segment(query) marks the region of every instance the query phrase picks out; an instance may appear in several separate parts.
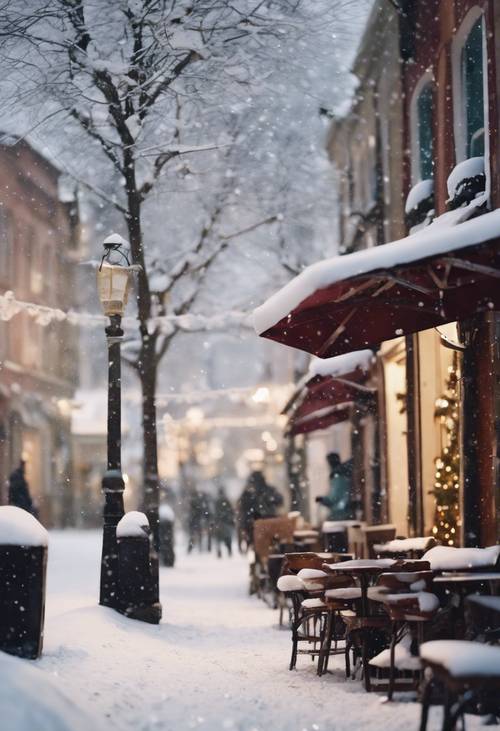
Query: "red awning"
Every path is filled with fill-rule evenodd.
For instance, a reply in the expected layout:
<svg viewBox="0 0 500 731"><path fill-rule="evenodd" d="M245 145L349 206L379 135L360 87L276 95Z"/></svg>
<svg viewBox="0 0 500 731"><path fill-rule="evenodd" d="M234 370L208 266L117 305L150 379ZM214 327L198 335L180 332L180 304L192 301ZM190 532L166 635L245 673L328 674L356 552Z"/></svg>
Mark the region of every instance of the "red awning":
<svg viewBox="0 0 500 731"><path fill-rule="evenodd" d="M333 406L322 409L300 419L293 418L290 422L287 432L292 435L304 434L319 430L325 429L335 424L341 423L349 420L351 415L353 404L347 403Z"/></svg>
<svg viewBox="0 0 500 731"><path fill-rule="evenodd" d="M329 260L309 268L255 312L255 327L262 336L300 349L324 358L363 348L372 347L390 339L470 317L479 312L500 308L500 209L452 227L434 225L401 241Z"/></svg>
<svg viewBox="0 0 500 731"><path fill-rule="evenodd" d="M369 352L360 354L359 359L343 356L322 362L328 367L320 369L320 373L314 374L316 370L313 364L308 375L303 380L283 411L289 414L289 421L287 432L293 435L326 428L331 425L350 419L351 409L357 402L372 398L376 389L365 386L372 354Z"/></svg>

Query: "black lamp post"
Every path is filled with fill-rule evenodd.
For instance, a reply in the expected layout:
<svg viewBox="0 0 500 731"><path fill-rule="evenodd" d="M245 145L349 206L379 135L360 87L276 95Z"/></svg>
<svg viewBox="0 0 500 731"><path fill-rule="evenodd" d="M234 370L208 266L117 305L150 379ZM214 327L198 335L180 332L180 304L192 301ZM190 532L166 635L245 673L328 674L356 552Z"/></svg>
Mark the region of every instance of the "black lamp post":
<svg viewBox="0 0 500 731"><path fill-rule="evenodd" d="M121 322L127 301L131 269L127 255L128 244L120 235L112 234L103 242L104 254L97 274L99 297L105 314L109 317L110 323L105 329L108 348L108 406L107 429L107 469L102 480L102 486L105 498L100 586L100 604L119 609L118 572L118 553L116 535L116 526L124 514L124 504L123 500L124 482L121 470L121 356L120 351L123 334Z"/></svg>

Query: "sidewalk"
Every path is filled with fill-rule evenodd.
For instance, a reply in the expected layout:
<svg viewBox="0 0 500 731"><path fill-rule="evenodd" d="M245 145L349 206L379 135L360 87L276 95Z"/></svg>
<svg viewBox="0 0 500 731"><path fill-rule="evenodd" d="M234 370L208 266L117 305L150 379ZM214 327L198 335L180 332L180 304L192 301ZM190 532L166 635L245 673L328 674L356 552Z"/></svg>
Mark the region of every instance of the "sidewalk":
<svg viewBox="0 0 500 731"><path fill-rule="evenodd" d="M104 725L104 729L144 731L183 731L191 728L203 731L394 731L418 729L419 706L414 703L381 704L380 694L365 695L360 683L344 680L342 658L333 658L333 672L319 679L309 658L299 658L298 671L288 672L290 640L288 631L277 629L277 613L247 594L247 566L245 557L218 560L211 556L195 554L188 557L180 550L175 570L162 570L162 596L164 619L159 627L144 625L96 605L99 568L100 536L96 533L51 533L47 613L44 654L37 666L54 678L62 691ZM477 728L475 718L467 729ZM439 724L430 724L430 729L437 729Z"/></svg>

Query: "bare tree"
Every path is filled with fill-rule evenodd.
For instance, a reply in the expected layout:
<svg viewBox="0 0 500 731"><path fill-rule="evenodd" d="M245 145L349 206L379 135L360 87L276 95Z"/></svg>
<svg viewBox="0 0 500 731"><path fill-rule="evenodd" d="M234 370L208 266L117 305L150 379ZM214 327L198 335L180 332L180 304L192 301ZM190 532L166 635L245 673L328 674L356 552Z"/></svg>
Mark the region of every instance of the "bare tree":
<svg viewBox="0 0 500 731"><path fill-rule="evenodd" d="M237 0L231 3L209 0L199 4L180 0L49 0L11 0L2 4L0 26L1 52L5 69L9 69L11 84L16 84L15 104L37 110L37 125L59 115L66 125L75 122L94 149L99 148L115 186L97 181L85 167L74 174L82 185L115 209L125 220L133 263L141 267L136 287L139 346L129 361L139 376L142 390L142 416L144 439L144 506L157 538L158 508L158 470L155 398L159 364L178 330L155 321L156 316L187 313L194 304L200 285L211 265L229 244L231 235L220 236L219 223L231 196L230 186L220 186L194 243L170 272L162 271L161 259L148 256L144 224L144 206L172 162L188 154L206 152L212 145L180 145L182 101L191 102L191 115L201 101L201 88L218 85L222 64L264 63L270 52L264 37L280 38L292 29L291 20L299 4L291 0ZM180 297L172 297L180 281L192 283ZM164 273L163 281L157 287L158 275Z"/></svg>

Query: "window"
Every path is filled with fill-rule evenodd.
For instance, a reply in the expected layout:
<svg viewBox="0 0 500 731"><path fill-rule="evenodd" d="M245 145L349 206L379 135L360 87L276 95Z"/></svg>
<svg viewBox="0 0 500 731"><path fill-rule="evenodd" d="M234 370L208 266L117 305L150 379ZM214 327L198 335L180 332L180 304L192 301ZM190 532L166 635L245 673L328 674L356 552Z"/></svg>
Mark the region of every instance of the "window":
<svg viewBox="0 0 500 731"><path fill-rule="evenodd" d="M427 71L418 82L414 91L410 107L411 127L411 147L412 153L411 174L413 186L419 182L433 178L434 164L434 148L433 144L434 126L434 79L431 71Z"/></svg>
<svg viewBox="0 0 500 731"><path fill-rule="evenodd" d="M417 122L418 152L418 160L419 176L422 181L433 178L434 157L433 150L433 85L429 81L423 88L418 95L416 104Z"/></svg>
<svg viewBox="0 0 500 731"><path fill-rule="evenodd" d="M463 97L463 124L465 136L465 158L484 156L485 149L484 138L485 126L484 95L483 20L481 16L474 24L463 46L461 56L462 89Z"/></svg>
<svg viewBox="0 0 500 731"><path fill-rule="evenodd" d="M456 163L475 157L489 157L489 140L486 132L488 128L488 111L487 102L488 98L485 18L480 8L473 7L458 30L453 46L453 78L454 124L456 155ZM488 178L488 162L485 166Z"/></svg>

